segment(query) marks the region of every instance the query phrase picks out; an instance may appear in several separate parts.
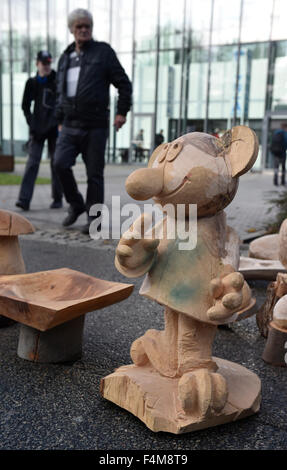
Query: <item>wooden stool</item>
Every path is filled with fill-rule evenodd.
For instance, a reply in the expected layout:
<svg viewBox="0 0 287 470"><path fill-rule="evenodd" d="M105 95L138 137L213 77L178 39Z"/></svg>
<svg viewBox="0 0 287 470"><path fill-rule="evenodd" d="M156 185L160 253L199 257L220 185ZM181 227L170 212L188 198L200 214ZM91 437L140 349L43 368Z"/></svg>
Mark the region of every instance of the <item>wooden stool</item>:
<svg viewBox="0 0 287 470"><path fill-rule="evenodd" d="M43 363L56 363L73 361L81 357L82 345L82 336L84 324L84 313L100 309L126 299L131 293L134 285L106 281L66 268L53 270L19 275L0 276L0 310L1 314L22 324L21 326L18 347L18 356L27 360Z"/></svg>

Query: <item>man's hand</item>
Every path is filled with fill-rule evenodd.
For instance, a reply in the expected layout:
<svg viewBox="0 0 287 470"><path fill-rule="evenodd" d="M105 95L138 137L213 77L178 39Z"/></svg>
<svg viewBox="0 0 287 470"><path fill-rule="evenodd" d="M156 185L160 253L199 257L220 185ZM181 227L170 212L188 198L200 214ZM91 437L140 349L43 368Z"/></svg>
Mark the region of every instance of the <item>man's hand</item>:
<svg viewBox="0 0 287 470"><path fill-rule="evenodd" d="M126 117L118 114L115 118L114 125L116 129L117 132L123 125L124 125L126 121Z"/></svg>

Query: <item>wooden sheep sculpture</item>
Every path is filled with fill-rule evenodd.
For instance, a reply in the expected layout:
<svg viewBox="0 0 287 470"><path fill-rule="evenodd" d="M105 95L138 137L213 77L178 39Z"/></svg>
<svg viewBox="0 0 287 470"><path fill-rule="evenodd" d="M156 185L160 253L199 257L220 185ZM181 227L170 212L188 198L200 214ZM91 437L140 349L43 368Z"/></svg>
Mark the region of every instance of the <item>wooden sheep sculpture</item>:
<svg viewBox="0 0 287 470"><path fill-rule="evenodd" d="M140 293L164 306L165 327L163 331L149 330L131 345L132 365L121 367L101 381L101 392L103 396L138 416L151 430L181 433L220 424L252 414L260 409L260 381L256 375L243 367L227 361L212 357L212 347L217 325L235 320L238 314L249 308L252 303L250 290L242 275L238 272L239 258L239 239L234 230L227 226L224 208L234 199L238 186L239 176L248 171L255 162L258 151L258 143L255 133L245 126L237 126L226 132L221 139L204 133L195 132L182 136L170 143L161 145L153 152L147 168L138 169L129 176L126 182L126 189L130 196L137 200L147 200L151 198L165 210L169 203L175 208L173 217L177 223L180 205L185 205L185 224L189 224L189 205L197 204L197 244L192 250L180 249L180 239L177 232L171 240L168 235L169 212L158 225L145 230L150 216L143 214L122 237L117 247L115 263L118 270L127 277L136 277L146 274ZM161 239L156 238L158 233L162 233Z"/></svg>

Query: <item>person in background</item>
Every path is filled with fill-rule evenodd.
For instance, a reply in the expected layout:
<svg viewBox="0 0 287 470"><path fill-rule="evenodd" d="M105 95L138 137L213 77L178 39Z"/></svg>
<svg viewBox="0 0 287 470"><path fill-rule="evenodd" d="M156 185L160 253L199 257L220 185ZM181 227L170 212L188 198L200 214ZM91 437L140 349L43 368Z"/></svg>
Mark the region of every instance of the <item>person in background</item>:
<svg viewBox="0 0 287 470"><path fill-rule="evenodd" d="M91 222L98 217L100 221L101 211L95 215L90 215L90 208L95 204L104 204L104 183L105 149L108 133L109 111L109 88L112 83L118 90L117 109L114 124L117 131L125 124L127 114L131 106L132 88L131 84L113 49L107 43L94 40L92 36L93 28L93 19L91 13L84 9L76 9L68 15L68 26L75 40L62 54L59 61L57 77L57 116L61 131L57 144L55 158L55 168L61 180L66 200L70 205L67 217L63 220L63 226L67 227L73 224L83 212L87 211L87 224L82 228L82 233L88 234ZM85 202L77 186L72 169L80 152L86 167L87 179L87 191ZM100 223L96 229L100 230Z"/></svg>
<svg viewBox="0 0 287 470"><path fill-rule="evenodd" d="M157 147L163 143L164 141L163 129L161 130L160 131L160 132L155 135L155 147Z"/></svg>
<svg viewBox="0 0 287 470"><path fill-rule="evenodd" d="M33 194L35 182L38 173L45 141L47 140L51 168L52 184L52 197L53 201L49 208L56 209L62 207L62 186L58 176L53 167L53 161L58 133L57 122L55 115L56 93L56 72L51 68L52 56L48 51L38 51L36 63L37 71L36 76L28 79L25 86L22 103L22 107L29 129L28 158L17 201L15 205L25 211L29 210ZM31 110L32 101L34 105L33 113Z"/></svg>
<svg viewBox="0 0 287 470"><path fill-rule="evenodd" d="M281 125L280 129L276 129L273 133L272 138L271 145L270 149L273 155L274 165L274 172L273 183L276 187L279 183L279 168L281 165L281 185L285 185L286 177L285 179L286 169L286 161L287 139L287 123L283 122Z"/></svg>

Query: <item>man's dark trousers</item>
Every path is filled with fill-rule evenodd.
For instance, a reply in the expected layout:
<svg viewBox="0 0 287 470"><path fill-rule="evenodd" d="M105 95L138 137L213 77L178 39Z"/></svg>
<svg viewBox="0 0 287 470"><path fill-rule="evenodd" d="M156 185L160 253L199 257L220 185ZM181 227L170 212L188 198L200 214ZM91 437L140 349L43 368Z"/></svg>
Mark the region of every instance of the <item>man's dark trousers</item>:
<svg viewBox="0 0 287 470"><path fill-rule="evenodd" d="M55 202L60 202L62 199L63 190L60 180L54 169L53 163L56 145L56 143L58 132L57 127L44 136L37 136L31 135L28 148L29 150L29 156L27 161L18 199L20 201L26 206L29 207L33 194L35 182L37 177L41 160L44 145L46 138L48 145L48 152L50 160L52 180L52 197Z"/></svg>
<svg viewBox="0 0 287 470"><path fill-rule="evenodd" d="M54 167L60 178L65 196L67 201L75 212L80 212L85 209L88 215L90 207L94 204L102 204L104 201L104 178L105 156L105 149L108 132L108 128L96 128L86 129L63 126L57 143L54 161ZM78 154L81 154L86 167L87 179L87 185L86 204L78 189L76 181L73 174L72 168L75 164Z"/></svg>

